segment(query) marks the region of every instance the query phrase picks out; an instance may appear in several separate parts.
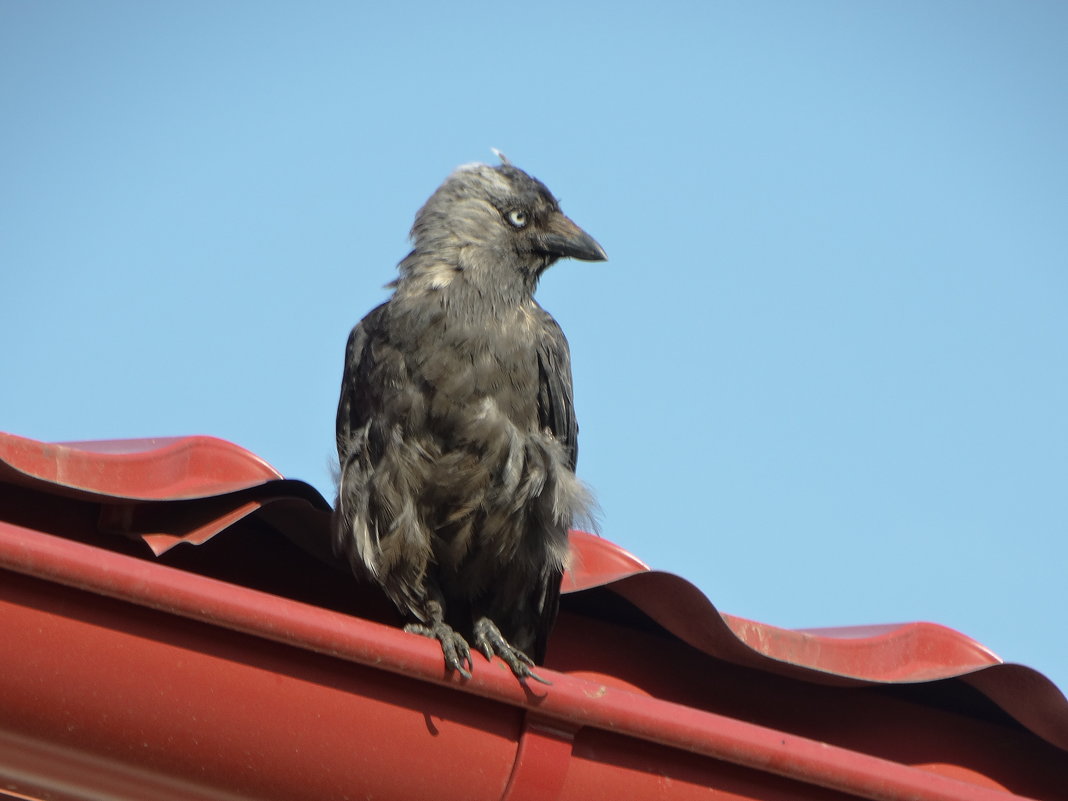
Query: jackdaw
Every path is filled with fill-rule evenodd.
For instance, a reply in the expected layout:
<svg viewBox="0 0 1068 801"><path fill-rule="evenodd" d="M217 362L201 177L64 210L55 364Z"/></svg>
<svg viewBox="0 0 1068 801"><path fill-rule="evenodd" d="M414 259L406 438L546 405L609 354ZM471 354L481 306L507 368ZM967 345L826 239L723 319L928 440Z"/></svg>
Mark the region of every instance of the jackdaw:
<svg viewBox="0 0 1068 801"><path fill-rule="evenodd" d="M333 521L333 546L357 574L377 582L407 621L406 630L440 640L446 665L470 678L470 642L490 658L498 654L518 678L542 679L531 669L544 658L547 638L557 613L561 578L568 559L568 530L575 522L588 520L591 498L575 474L578 429L574 413L569 348L558 323L532 298L541 274L559 259L606 260L602 246L565 216L547 186L502 158L500 166L473 164L456 169L419 210L410 233L414 248L400 263L391 298L371 312L350 332L335 427L341 471Z"/></svg>

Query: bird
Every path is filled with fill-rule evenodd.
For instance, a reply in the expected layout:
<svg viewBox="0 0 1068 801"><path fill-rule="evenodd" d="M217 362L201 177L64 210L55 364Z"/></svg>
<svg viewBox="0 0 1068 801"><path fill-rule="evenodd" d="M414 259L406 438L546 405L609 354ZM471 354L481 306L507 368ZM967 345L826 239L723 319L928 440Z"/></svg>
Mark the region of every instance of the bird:
<svg viewBox="0 0 1068 801"><path fill-rule="evenodd" d="M499 656L517 678L548 682L533 669L544 661L547 640L558 611L561 578L569 560L568 530L593 521L594 500L576 473L578 444L569 345L559 325L533 297L541 275L560 258L606 261L605 250L561 211L559 202L544 184L498 154L500 165L466 164L455 169L417 212L410 234L412 251L399 263L390 298L364 316L349 334L337 412L338 492L331 523L333 548L359 578L371 580L383 590L405 621L404 630L439 641L446 668L471 679L473 645L489 660Z"/></svg>

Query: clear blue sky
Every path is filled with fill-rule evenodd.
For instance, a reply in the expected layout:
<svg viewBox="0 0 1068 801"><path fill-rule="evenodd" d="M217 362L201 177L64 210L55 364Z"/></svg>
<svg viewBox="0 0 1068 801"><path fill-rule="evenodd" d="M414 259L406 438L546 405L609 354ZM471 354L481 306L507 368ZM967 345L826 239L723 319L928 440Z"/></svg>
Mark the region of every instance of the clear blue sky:
<svg viewBox="0 0 1068 801"><path fill-rule="evenodd" d="M385 296L415 211L456 164L490 159L493 146L545 182L610 255L609 263L562 262L547 274L538 297L571 339L581 437L580 473L598 494L604 533L657 568L685 575L723 611L789 628L926 620L954 627L1068 688L1068 6L1061 2L907 2L413 3L0 2L0 378L0 429L48 441L209 433L239 443L330 496L335 400L347 330Z"/></svg>

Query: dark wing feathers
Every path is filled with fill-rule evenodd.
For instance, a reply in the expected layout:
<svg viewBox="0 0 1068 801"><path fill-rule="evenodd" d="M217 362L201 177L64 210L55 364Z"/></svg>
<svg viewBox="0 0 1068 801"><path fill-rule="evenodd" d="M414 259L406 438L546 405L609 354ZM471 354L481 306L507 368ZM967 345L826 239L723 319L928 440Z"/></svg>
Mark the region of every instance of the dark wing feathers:
<svg viewBox="0 0 1068 801"><path fill-rule="evenodd" d="M336 420L336 442L339 456L344 466L346 451L352 441L353 434L367 424L370 411L365 393L368 389L368 374L371 368L368 346L379 328L386 304L382 304L371 312L352 329L347 342L344 368Z"/></svg>
<svg viewBox="0 0 1068 801"><path fill-rule="evenodd" d="M570 470L575 471L578 454L578 426L574 409L572 381L569 347L561 328L551 316L539 308L542 320L541 331L538 344L539 378L538 403L540 423L543 427L549 429L564 447L567 454Z"/></svg>
<svg viewBox="0 0 1068 801"><path fill-rule="evenodd" d="M569 346L561 328L550 315L539 308L542 319L541 332L537 349L539 368L538 408L540 425L550 430L565 449L569 467L574 473L578 454L578 427L573 401L573 390ZM538 664L544 663L548 639L558 612L561 574L554 572L548 575L540 588L541 596L537 604L538 616L533 657Z"/></svg>

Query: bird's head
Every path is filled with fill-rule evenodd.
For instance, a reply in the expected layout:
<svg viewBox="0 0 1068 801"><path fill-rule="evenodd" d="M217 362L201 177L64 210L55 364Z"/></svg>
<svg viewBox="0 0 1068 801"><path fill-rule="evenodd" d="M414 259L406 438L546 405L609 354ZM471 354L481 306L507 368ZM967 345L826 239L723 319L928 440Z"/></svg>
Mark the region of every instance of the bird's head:
<svg viewBox="0 0 1068 801"><path fill-rule="evenodd" d="M418 279L435 288L447 286L459 278L477 284L505 284L515 281L531 292L542 273L561 257L593 261L606 260L606 253L596 241L562 213L558 202L543 183L503 159L501 165L469 164L457 168L434 193L417 214L411 233L415 250L400 266L402 277Z"/></svg>

